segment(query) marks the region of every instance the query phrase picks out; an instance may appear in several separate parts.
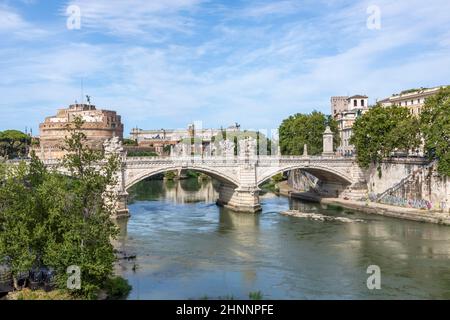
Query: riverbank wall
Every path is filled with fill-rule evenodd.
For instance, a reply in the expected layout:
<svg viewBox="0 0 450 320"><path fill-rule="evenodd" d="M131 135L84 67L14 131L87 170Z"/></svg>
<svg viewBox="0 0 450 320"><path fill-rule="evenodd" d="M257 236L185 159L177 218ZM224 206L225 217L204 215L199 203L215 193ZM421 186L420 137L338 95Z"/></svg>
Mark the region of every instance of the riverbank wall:
<svg viewBox="0 0 450 320"><path fill-rule="evenodd" d="M440 176L437 171L437 164L434 162L431 163L423 159L392 159L381 164L381 176L376 167L372 166L366 171L367 191L368 189L367 198L369 201L399 207L411 208L446 213L450 213L450 181L449 177Z"/></svg>
<svg viewBox="0 0 450 320"><path fill-rule="evenodd" d="M360 199L349 199L345 197L337 198L323 197L313 188L307 188L308 184L303 174L290 174L290 179L279 184L280 194L294 198L309 201L318 202L329 205L335 205L372 214L376 214L404 219L450 225L450 178L438 175L437 170L437 165L422 158L412 159L391 159L382 163L380 172L374 165L365 171L365 178L367 185L366 194L362 195ZM301 186L303 188L295 188Z"/></svg>

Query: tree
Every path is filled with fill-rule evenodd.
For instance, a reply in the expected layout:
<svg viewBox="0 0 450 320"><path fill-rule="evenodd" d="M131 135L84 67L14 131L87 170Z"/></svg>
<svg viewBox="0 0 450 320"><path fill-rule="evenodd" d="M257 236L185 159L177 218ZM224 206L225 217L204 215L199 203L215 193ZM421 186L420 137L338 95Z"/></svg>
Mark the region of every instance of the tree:
<svg viewBox="0 0 450 320"><path fill-rule="evenodd" d="M312 155L318 155L322 153L323 149L323 133L325 130L327 125L329 125L334 134L334 147L338 147L339 143L338 126L336 121L331 116L327 116L320 112L314 111L310 114L296 114L284 120L279 128L280 144L282 154L291 155L302 155L305 143L308 147L308 153Z"/></svg>
<svg viewBox="0 0 450 320"><path fill-rule="evenodd" d="M115 156L106 156L100 152L86 147L86 136L80 131L83 122L77 118L70 129L70 136L65 139L67 153L61 165L71 176L63 176L55 172L48 172L41 161L33 155L29 165L23 163L0 169L1 178L0 183L0 261L5 260L16 278L21 273L43 266L50 267L56 271L56 283L59 288L66 289L67 277L66 271L69 266L78 266L81 271L81 289L73 293L89 298L94 298L99 289L102 288L111 275L115 258L113 248L110 240L116 236L117 228L111 219L114 208L114 195L109 186L115 184L115 175L119 162Z"/></svg>
<svg viewBox="0 0 450 320"><path fill-rule="evenodd" d="M53 267L59 275L57 279L60 286L65 286L67 279L66 270L68 266L75 265L81 269L81 279L82 285L79 293L88 298L93 298L105 282L112 274L113 269L114 255L113 247L110 240L117 235L117 228L111 219L114 209L114 195L108 188L114 184L119 163L117 157L113 156L105 157L101 151L91 149L86 146L86 136L81 130L84 121L77 117L69 129L71 133L65 140L67 153L63 160L63 167L70 172L70 179L65 179L65 188L68 192L60 191L62 196L54 200L62 205L55 210L49 210L49 227L52 231L56 231L57 236L48 240L43 260L45 264Z"/></svg>
<svg viewBox="0 0 450 320"><path fill-rule="evenodd" d="M381 173L379 165L383 159L391 156L394 151L407 151L417 148L420 144L420 135L418 119L412 115L406 107L393 106L385 108L378 104L356 120L353 126L353 132L350 143L356 146L357 158L357 162L361 167L366 168L371 164L377 165Z"/></svg>
<svg viewBox="0 0 450 320"><path fill-rule="evenodd" d="M425 144L425 151L431 159L438 159L438 165L437 169L440 175L450 176L450 87L447 87L440 90L439 93L427 99L421 113L420 125Z"/></svg>
<svg viewBox="0 0 450 320"><path fill-rule="evenodd" d="M0 157L7 158L13 158L26 156L28 147L31 143L31 137L22 132L15 130L7 130L0 133Z"/></svg>
<svg viewBox="0 0 450 320"><path fill-rule="evenodd" d="M29 166L24 163L6 168L3 166L0 189L0 260L6 260L13 274L14 282L16 289L19 274L28 273L31 268L42 266L43 249L47 240L49 235L46 230L46 221L48 216L43 201L48 195L40 188L47 178L47 172L41 163L34 156L32 162Z"/></svg>

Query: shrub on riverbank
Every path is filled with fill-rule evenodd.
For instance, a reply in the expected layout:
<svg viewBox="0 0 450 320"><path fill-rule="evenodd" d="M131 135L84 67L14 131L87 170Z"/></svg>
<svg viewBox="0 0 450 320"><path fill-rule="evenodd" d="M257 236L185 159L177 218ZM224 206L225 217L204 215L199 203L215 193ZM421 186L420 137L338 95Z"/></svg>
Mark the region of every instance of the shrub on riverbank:
<svg viewBox="0 0 450 320"><path fill-rule="evenodd" d="M261 189L264 191L269 191L274 193L278 193L279 192L279 188L278 183L282 182L282 181L286 180L283 174L281 173L280 173L276 175L272 177L272 178L261 185Z"/></svg>
<svg viewBox="0 0 450 320"><path fill-rule="evenodd" d="M123 299L127 298L127 297L131 291L132 288L129 284L127 280L121 277L117 276L111 278L106 281L105 286L106 293L108 297L108 299L118 300L119 299Z"/></svg>
<svg viewBox="0 0 450 320"><path fill-rule="evenodd" d="M62 290L55 290L48 292L41 290L36 290L34 291L27 288L22 290L9 293L6 297L7 300L74 300L74 298L68 291Z"/></svg>
<svg viewBox="0 0 450 320"><path fill-rule="evenodd" d="M263 293L262 295L261 291L256 291L258 292L250 292L249 295L249 299L252 300L262 300L263 298Z"/></svg>
<svg viewBox="0 0 450 320"><path fill-rule="evenodd" d="M279 192L279 188L277 184L277 183L274 182L270 180L265 183L260 186L262 187L260 187L262 191L277 193Z"/></svg>

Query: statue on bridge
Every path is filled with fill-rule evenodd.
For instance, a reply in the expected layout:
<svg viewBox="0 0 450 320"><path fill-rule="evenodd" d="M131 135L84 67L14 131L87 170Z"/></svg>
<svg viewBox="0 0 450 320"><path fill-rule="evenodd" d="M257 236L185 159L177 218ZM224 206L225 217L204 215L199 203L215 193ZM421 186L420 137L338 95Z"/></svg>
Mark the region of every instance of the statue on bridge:
<svg viewBox="0 0 450 320"><path fill-rule="evenodd" d="M123 154L124 149L122 143L122 142L119 137L118 138L117 136L110 139L106 140L103 144L105 154L110 155L112 154L119 155Z"/></svg>
<svg viewBox="0 0 450 320"><path fill-rule="evenodd" d="M240 157L252 157L257 155L257 141L255 138L251 137L247 137L239 141L239 152L238 152Z"/></svg>
<svg viewBox="0 0 450 320"><path fill-rule="evenodd" d="M173 148L171 154L171 156L176 157L185 157L189 155L190 155L190 145L187 144L183 142L178 142Z"/></svg>
<svg viewBox="0 0 450 320"><path fill-rule="evenodd" d="M234 150L235 148L234 143L227 139L225 140L221 140L219 143L219 150L222 156L227 157L234 157Z"/></svg>

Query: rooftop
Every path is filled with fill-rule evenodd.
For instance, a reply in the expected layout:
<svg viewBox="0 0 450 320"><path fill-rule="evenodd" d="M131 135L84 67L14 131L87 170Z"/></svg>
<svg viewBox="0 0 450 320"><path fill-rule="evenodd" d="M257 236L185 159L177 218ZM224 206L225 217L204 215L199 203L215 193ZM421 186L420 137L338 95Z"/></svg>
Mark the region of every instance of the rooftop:
<svg viewBox="0 0 450 320"><path fill-rule="evenodd" d="M367 99L368 97L369 96L361 95L355 95L348 98L349 99Z"/></svg>

